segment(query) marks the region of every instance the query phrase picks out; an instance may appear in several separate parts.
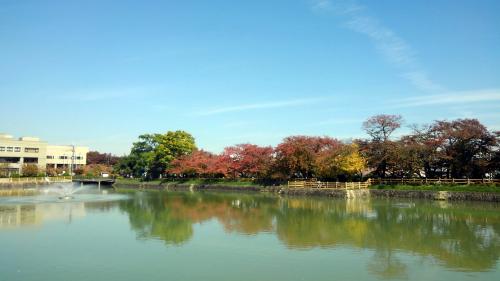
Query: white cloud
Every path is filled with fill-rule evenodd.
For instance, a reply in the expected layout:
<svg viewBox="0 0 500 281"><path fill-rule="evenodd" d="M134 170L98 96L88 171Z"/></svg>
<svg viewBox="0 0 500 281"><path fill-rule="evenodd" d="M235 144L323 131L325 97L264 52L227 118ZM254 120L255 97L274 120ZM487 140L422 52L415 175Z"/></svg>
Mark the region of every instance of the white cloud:
<svg viewBox="0 0 500 281"><path fill-rule="evenodd" d="M391 62L399 66L412 66L416 60L414 52L411 48L403 39L399 37L391 30L383 25L375 18L361 14L361 10L357 10L360 12L350 13L350 16L345 25L352 30L365 35L371 39L382 54Z"/></svg>
<svg viewBox="0 0 500 281"><path fill-rule="evenodd" d="M231 121L233 122L229 122L222 125L224 128L235 129L244 129L249 127L253 124L251 122L245 121Z"/></svg>
<svg viewBox="0 0 500 281"><path fill-rule="evenodd" d="M124 87L122 88L113 88L91 89L81 89L65 93L59 95L59 97L76 101L83 102L93 102L97 101L117 99L126 98L139 98L143 96L152 94L153 92L152 88L138 87Z"/></svg>
<svg viewBox="0 0 500 281"><path fill-rule="evenodd" d="M440 92L446 92L447 90L445 87L433 81L429 78L425 72L419 71L412 71L414 72L409 72L402 74L402 78L403 77L408 80L415 86L418 88L427 92L435 93Z"/></svg>
<svg viewBox="0 0 500 281"><path fill-rule="evenodd" d="M358 118L332 118L326 120L315 122L311 125L316 126L336 125L354 124L358 123L360 124L365 120Z"/></svg>
<svg viewBox="0 0 500 281"><path fill-rule="evenodd" d="M437 105L464 104L484 102L491 102L500 101L500 89L483 89L485 90L462 91L445 93L447 94L430 95L411 97L399 100L393 103L393 107L399 108L404 107L430 106Z"/></svg>
<svg viewBox="0 0 500 281"><path fill-rule="evenodd" d="M451 90L432 79L422 67L415 51L405 40L396 34L393 30L386 26L378 19L370 14L367 8L359 5L353 0L346 0L330 1L324 0L329 3L322 3L312 7L324 7L334 12L337 16L342 18L344 26L353 31L368 37L384 57L401 72L401 76L426 95L405 98L394 102L389 102L389 107L394 108L429 106L474 106L473 110L469 112L469 116L474 116L478 106L500 102L500 89L478 89L466 91L459 91Z"/></svg>
<svg viewBox="0 0 500 281"><path fill-rule="evenodd" d="M315 104L325 100L325 98L310 98L306 99L301 99L278 101L261 103L245 104L215 108L207 111L197 112L196 115L201 116L205 116L221 114L233 112L239 112L243 111L264 109L281 108L292 107L306 105Z"/></svg>
<svg viewBox="0 0 500 281"><path fill-rule="evenodd" d="M311 2L311 8L314 10L327 10L332 8L332 4L331 1L327 0L314 0L312 1Z"/></svg>
<svg viewBox="0 0 500 281"><path fill-rule="evenodd" d="M434 93L440 91L444 91L445 87L432 80L420 65L416 53L408 43L391 29L383 24L379 19L373 16L369 15L367 8L358 4L354 1L344 0L333 1L327 0L314 0L311 7L314 10L332 11L336 15L342 19L345 27L353 31L367 36L373 43L379 52L391 63L403 72L401 76L406 79L414 86L422 91Z"/></svg>

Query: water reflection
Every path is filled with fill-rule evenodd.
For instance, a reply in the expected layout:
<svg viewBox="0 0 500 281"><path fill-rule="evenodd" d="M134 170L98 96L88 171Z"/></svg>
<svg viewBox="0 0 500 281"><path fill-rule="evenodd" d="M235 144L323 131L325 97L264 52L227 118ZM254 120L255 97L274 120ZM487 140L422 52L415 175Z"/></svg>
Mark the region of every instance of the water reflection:
<svg viewBox="0 0 500 281"><path fill-rule="evenodd" d="M43 204L21 205L0 205L0 229L16 228L18 227L42 225L44 222L55 221L62 221L70 223L74 219L85 217L86 213L84 203L80 202L79 203L67 204Z"/></svg>
<svg viewBox="0 0 500 281"><path fill-rule="evenodd" d="M391 201L371 200L338 200L311 198L282 198L270 196L239 194L187 193L140 193L131 200L119 202L120 209L128 214L131 225L141 239L153 238L162 240L167 244L180 245L189 241L194 235L193 224L215 219L224 227L225 231L248 235L253 235L263 232L274 232L281 242L289 248L298 249L349 247L374 250L373 260L368 266L369 271L383 277L406 277L406 265L398 257L398 252L427 257L431 257L445 266L455 270L474 271L484 271L494 269L500 255L500 207L494 204L464 203L445 204L437 202L395 203Z"/></svg>
<svg viewBox="0 0 500 281"><path fill-rule="evenodd" d="M67 200L59 198L59 195L45 195L0 197L0 230L4 229L31 226L39 226L47 222L54 221L60 221L70 223L75 219L86 217L88 211L94 210L101 211L107 211L118 206L116 201L128 199L128 196L117 194L103 194L99 192L88 192L83 194L73 194L72 199Z"/></svg>

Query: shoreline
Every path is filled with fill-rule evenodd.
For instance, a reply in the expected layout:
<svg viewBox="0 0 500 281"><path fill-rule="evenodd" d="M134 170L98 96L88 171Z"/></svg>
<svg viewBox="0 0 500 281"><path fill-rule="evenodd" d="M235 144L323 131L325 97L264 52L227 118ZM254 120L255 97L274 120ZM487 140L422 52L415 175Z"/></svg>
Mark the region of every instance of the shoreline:
<svg viewBox="0 0 500 281"><path fill-rule="evenodd" d="M495 202L500 202L500 192L479 192L457 191L439 191L417 190L374 189L356 189L352 190L338 189L297 188L289 188L281 186L243 186L221 185L199 184L153 184L117 183L112 186L117 189L124 189L170 191L210 191L233 192L254 192L271 193L288 196L312 196L342 198L361 198L365 197L384 198L395 198L418 199L434 200L455 201L472 201Z"/></svg>
<svg viewBox="0 0 500 281"><path fill-rule="evenodd" d="M459 191L408 190L386 189L350 189L302 188L290 188L283 186L262 186L258 185L248 186L244 186L216 184L164 184L124 183L116 183L110 187L119 190L145 190L168 191L205 191L228 192L269 193L286 196L328 197L349 199L354 198L389 198L416 199L450 201L471 201L494 202L500 202L500 192L481 192ZM32 195L36 194L37 186L29 185L21 185L17 184L8 186L6 185L0 186L0 196L25 195ZM37 185L42 186L47 184Z"/></svg>

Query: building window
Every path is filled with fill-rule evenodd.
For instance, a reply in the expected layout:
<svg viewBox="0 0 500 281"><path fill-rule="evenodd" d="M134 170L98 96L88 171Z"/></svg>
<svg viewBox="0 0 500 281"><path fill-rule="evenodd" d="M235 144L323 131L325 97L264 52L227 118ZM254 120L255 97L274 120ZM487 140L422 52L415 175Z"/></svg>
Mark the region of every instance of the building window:
<svg viewBox="0 0 500 281"><path fill-rule="evenodd" d="M0 152L1 152L5 151L5 147L4 146L0 146Z"/></svg>
<svg viewBox="0 0 500 281"><path fill-rule="evenodd" d="M33 164L38 163L38 158L26 157L24 159L24 163L26 163Z"/></svg>
<svg viewBox="0 0 500 281"><path fill-rule="evenodd" d="M59 156L59 159L68 159L68 157L66 156Z"/></svg>
<svg viewBox="0 0 500 281"><path fill-rule="evenodd" d="M7 152L13 152L13 147L7 147Z"/></svg>
<svg viewBox="0 0 500 281"><path fill-rule="evenodd" d="M54 159L54 156L48 155L47 154L47 159Z"/></svg>
<svg viewBox="0 0 500 281"><path fill-rule="evenodd" d="M76 158L77 160L81 160L83 158L81 156L77 156Z"/></svg>
<svg viewBox="0 0 500 281"><path fill-rule="evenodd" d="M39 152L39 148L34 148L26 147L25 150L26 153L37 153Z"/></svg>
<svg viewBox="0 0 500 281"><path fill-rule="evenodd" d="M21 151L21 147L15 147L14 150L16 152L20 152Z"/></svg>
<svg viewBox="0 0 500 281"><path fill-rule="evenodd" d="M0 163L19 163L20 159L19 157L0 157Z"/></svg>

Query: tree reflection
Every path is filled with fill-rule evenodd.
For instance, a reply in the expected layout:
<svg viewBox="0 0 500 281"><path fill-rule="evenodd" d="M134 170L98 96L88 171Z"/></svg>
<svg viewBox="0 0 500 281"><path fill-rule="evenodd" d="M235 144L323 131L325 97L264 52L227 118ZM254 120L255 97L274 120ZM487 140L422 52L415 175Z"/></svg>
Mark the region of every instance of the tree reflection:
<svg viewBox="0 0 500 281"><path fill-rule="evenodd" d="M190 240L193 235L193 224L215 219L222 225L225 231L253 235L263 232L274 232L285 245L292 249L310 249L315 247L330 248L340 245L373 250L375 254L373 260L368 266L369 270L384 277L406 277L406 265L397 258L396 251L402 251L423 256L431 256L447 267L470 271L482 271L494 268L498 260L500 251L500 216L498 205L476 204L450 204L444 207L434 202L418 202L414 204L396 204L391 201L374 200L370 201L320 199L316 198L283 198L268 196L240 194L190 193L141 193L131 200L121 202L120 208L129 215L131 227L137 232L139 238L154 238L163 240L168 244L179 245Z"/></svg>
<svg viewBox="0 0 500 281"><path fill-rule="evenodd" d="M189 240L193 236L192 223L188 220L176 218L171 215L173 209L166 207L169 205L164 203L162 198L157 196L151 196L155 194L142 193L131 200L120 202L120 209L128 213L131 226L138 234L138 238L156 238L164 241L169 244L179 245Z"/></svg>

